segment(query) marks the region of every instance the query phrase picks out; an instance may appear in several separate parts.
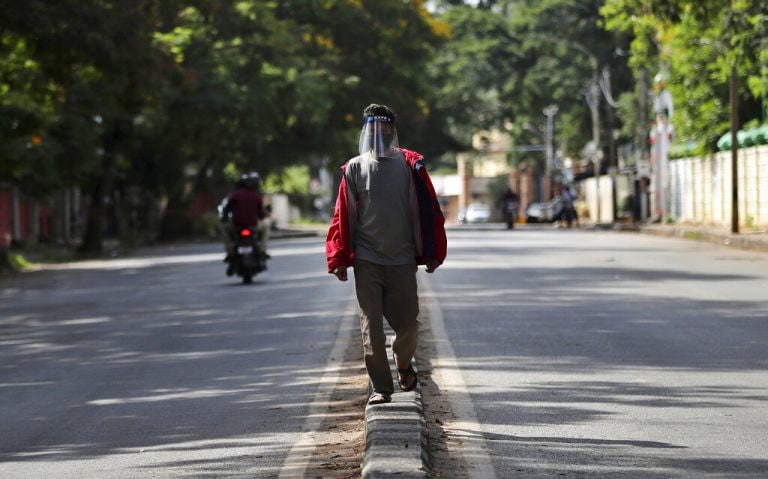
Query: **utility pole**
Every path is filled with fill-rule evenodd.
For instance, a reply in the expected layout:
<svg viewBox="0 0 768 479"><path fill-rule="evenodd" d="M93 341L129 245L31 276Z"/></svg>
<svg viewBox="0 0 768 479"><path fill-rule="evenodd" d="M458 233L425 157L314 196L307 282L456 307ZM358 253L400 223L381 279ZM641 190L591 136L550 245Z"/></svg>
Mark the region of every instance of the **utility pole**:
<svg viewBox="0 0 768 479"><path fill-rule="evenodd" d="M650 124L648 116L648 74L646 68L641 68L640 75L638 105L639 112L637 146L639 151L637 167L636 166L639 195L639 221L645 221L649 215L648 200L648 178L647 174L650 173L650 155L648 149L648 125Z"/></svg>
<svg viewBox="0 0 768 479"><path fill-rule="evenodd" d="M738 125L738 80L736 67L732 65L730 75L730 119L731 141L731 159L732 163L731 167L732 175L732 206L731 233L739 233L739 218L738 195L738 139L737 135Z"/></svg>
<svg viewBox="0 0 768 479"><path fill-rule="evenodd" d="M592 84L586 94L586 100L591 111L592 123L592 142L594 147L591 152L596 189L597 204L596 213L596 223L599 224L601 220L600 172L600 158L601 154L599 133L600 129L599 118L599 108L601 93L597 77L597 73L595 73Z"/></svg>
<svg viewBox="0 0 768 479"><path fill-rule="evenodd" d="M669 149L673 131L671 122L674 112L673 97L667 88L668 74L666 67L662 65L661 71L656 76L654 82L654 90L656 94L654 98L654 111L656 115L656 120L653 131L654 152L653 165L653 179L656 202L655 208L661 222L665 221L671 212L671 203L669 177Z"/></svg>
<svg viewBox="0 0 768 479"><path fill-rule="evenodd" d="M607 129L609 133L608 138L608 159L609 173L611 180L611 222L616 223L618 216L617 188L616 186L618 171L618 164L615 133L619 133L614 129L615 123L615 110L619 106L613 97L610 78L610 70L608 66L603 66L600 86L605 99L606 115L606 119L608 124Z"/></svg>
<svg viewBox="0 0 768 479"><path fill-rule="evenodd" d="M554 160L554 147L553 143L554 133L554 117L558 110L558 105L550 105L543 109L543 114L547 117L545 145L545 198L548 202L552 196L552 172Z"/></svg>

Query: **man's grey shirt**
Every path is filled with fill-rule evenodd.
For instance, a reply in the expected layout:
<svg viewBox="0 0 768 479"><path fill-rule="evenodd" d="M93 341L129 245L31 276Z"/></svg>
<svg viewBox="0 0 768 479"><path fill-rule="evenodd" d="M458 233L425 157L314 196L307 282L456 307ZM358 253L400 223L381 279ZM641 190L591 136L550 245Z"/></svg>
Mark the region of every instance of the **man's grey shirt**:
<svg viewBox="0 0 768 479"><path fill-rule="evenodd" d="M411 169L401 152L397 151L392 158L383 157L375 158L369 154L356 157L349 161L345 172L348 191L358 202L358 217L349 219L356 222L354 245L356 258L382 265L398 265L415 264L414 212L417 204Z"/></svg>

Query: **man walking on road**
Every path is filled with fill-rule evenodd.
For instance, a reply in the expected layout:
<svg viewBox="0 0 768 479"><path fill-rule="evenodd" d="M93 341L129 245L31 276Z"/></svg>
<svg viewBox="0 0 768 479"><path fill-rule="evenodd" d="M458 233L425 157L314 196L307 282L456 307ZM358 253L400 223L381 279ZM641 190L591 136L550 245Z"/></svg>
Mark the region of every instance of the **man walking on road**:
<svg viewBox="0 0 768 479"><path fill-rule="evenodd" d="M428 273L434 272L445 260L447 244L444 227L444 218L421 154L399 147L395 125L395 114L386 106L373 104L364 109L363 116L364 121L359 142L359 155L345 163L334 213L326 240L328 271L342 281L348 280L347 267L354 267L356 292L359 307L366 368L374 390L368 404L389 403L394 389L385 343L384 317L395 332L392 348L401 391L410 391L416 387L418 379L411 362L417 346L419 312L416 277L417 265L425 265Z"/></svg>

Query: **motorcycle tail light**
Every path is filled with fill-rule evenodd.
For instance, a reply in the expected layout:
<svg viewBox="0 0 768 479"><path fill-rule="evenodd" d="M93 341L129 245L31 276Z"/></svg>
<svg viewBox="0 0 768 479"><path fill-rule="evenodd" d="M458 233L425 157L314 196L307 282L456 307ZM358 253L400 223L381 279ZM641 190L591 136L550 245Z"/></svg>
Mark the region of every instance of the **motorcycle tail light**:
<svg viewBox="0 0 768 479"><path fill-rule="evenodd" d="M251 236L251 232L250 229L242 229L240 232L240 236L247 237Z"/></svg>

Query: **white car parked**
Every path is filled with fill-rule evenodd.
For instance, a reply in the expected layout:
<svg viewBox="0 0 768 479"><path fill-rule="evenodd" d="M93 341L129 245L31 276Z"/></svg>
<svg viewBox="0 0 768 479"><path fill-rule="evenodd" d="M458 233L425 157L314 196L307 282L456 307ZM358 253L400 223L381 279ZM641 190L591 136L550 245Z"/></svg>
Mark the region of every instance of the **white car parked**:
<svg viewBox="0 0 768 479"><path fill-rule="evenodd" d="M484 223L489 221L491 212L489 206L479 203L473 203L468 206L465 211L462 211L459 215L459 222L464 223Z"/></svg>

